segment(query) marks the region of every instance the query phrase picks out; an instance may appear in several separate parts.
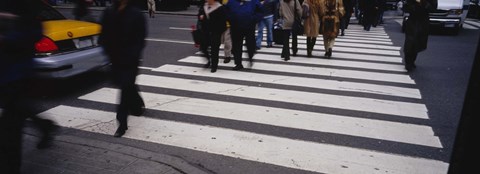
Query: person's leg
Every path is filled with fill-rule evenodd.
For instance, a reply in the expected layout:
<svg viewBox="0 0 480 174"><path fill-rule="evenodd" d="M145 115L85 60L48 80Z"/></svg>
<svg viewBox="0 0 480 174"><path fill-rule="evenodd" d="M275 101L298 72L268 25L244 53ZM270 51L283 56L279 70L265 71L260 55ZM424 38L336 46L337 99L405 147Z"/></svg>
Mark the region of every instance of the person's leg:
<svg viewBox="0 0 480 174"><path fill-rule="evenodd" d="M266 19L267 35L267 47L271 47L273 44L273 17L273 16Z"/></svg>
<svg viewBox="0 0 480 174"><path fill-rule="evenodd" d="M416 66L415 67L415 62L417 55L417 53L415 52L407 52L403 53L405 54L405 68L408 72L409 71L413 70Z"/></svg>
<svg viewBox="0 0 480 174"><path fill-rule="evenodd" d="M246 30L244 34L245 34L245 38L246 42L247 50L249 58L250 63L251 62L256 51L255 46L255 28L251 28L251 29Z"/></svg>
<svg viewBox="0 0 480 174"><path fill-rule="evenodd" d="M307 37L306 41L307 47L307 57L311 57L311 51L312 53L311 49L312 41L312 37Z"/></svg>
<svg viewBox="0 0 480 174"><path fill-rule="evenodd" d="M235 28L231 28L232 47L232 52L234 56L235 65L234 70L238 70L243 68L242 61L242 56L243 38L240 30Z"/></svg>
<svg viewBox="0 0 480 174"><path fill-rule="evenodd" d="M297 48L298 44L298 39L297 34L294 33L296 32L292 32L292 55L295 56L296 56L298 51L298 46Z"/></svg>
<svg viewBox="0 0 480 174"><path fill-rule="evenodd" d="M231 37L230 28L227 28L227 29L223 34L222 38L224 46L224 57L225 55L224 63L229 63L231 59L232 55L232 41Z"/></svg>
<svg viewBox="0 0 480 174"><path fill-rule="evenodd" d="M288 61L290 58L290 43L289 41L291 30L283 30L283 42L282 55L285 59L285 61Z"/></svg>
<svg viewBox="0 0 480 174"><path fill-rule="evenodd" d="M211 42L211 59L212 63L211 72L216 72L218 66L219 56L219 49L221 42L221 34L217 33L213 33L215 34L212 34Z"/></svg>
<svg viewBox="0 0 480 174"><path fill-rule="evenodd" d="M265 19L262 19L258 24L258 30L256 38L256 49L260 49L261 47L261 43L263 39L263 31L265 27L266 24Z"/></svg>

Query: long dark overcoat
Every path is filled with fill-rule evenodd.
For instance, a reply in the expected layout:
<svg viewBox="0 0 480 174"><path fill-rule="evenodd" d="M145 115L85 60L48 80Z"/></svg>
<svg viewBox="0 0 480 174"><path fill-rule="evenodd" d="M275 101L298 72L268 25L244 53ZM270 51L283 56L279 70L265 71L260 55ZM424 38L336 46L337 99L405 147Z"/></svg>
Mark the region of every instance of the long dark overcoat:
<svg viewBox="0 0 480 174"><path fill-rule="evenodd" d="M435 10L437 7L437 0L421 0L421 3L419 3L414 0L408 0L404 8L406 12L410 14L406 22L405 35L404 52L414 52L418 53L426 49L428 40L429 30L429 12Z"/></svg>

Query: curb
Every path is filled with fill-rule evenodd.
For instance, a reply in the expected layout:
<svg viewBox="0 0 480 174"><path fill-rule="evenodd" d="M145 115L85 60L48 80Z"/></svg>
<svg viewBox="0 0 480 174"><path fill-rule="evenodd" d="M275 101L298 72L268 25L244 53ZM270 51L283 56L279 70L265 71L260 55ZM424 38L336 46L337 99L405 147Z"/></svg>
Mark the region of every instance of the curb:
<svg viewBox="0 0 480 174"><path fill-rule="evenodd" d="M185 173L206 174L210 174L204 170L203 170L192 165L186 161L178 157L171 156L166 154L158 153L125 145L117 144L79 137L75 136L63 135L56 136L54 141L69 143L81 146L84 146L101 149L123 154L127 155L144 160L156 162L170 167L177 171L181 173Z"/></svg>

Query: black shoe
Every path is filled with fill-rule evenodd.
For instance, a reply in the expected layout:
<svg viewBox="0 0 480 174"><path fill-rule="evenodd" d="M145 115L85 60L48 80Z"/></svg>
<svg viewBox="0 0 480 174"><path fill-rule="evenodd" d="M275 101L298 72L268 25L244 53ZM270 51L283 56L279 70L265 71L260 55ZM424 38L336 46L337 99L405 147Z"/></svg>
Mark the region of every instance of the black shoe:
<svg viewBox="0 0 480 174"><path fill-rule="evenodd" d="M253 58L249 58L249 67L252 67L253 65Z"/></svg>
<svg viewBox="0 0 480 174"><path fill-rule="evenodd" d="M222 62L225 63L229 63L231 61L231 57L225 57L224 61Z"/></svg>
<svg viewBox="0 0 480 174"><path fill-rule="evenodd" d="M345 36L345 35L342 31L341 36Z"/></svg>
<svg viewBox="0 0 480 174"><path fill-rule="evenodd" d="M270 48L274 46L271 44L269 44L265 47Z"/></svg>
<svg viewBox="0 0 480 174"><path fill-rule="evenodd" d="M210 66L210 62L208 62L202 67L207 68L211 67Z"/></svg>
<svg viewBox="0 0 480 174"><path fill-rule="evenodd" d="M120 126L116 131L114 135L114 137L117 137L118 138L123 136L126 132L126 130L129 128L124 128Z"/></svg>
<svg viewBox="0 0 480 174"><path fill-rule="evenodd" d="M217 68L212 68L211 71L211 73L215 73L217 70Z"/></svg>
<svg viewBox="0 0 480 174"><path fill-rule="evenodd" d="M131 115L136 116L140 116L144 114L145 110L145 106L142 106L136 109L131 110L130 113Z"/></svg>
<svg viewBox="0 0 480 174"><path fill-rule="evenodd" d="M332 48L329 48L328 53L329 54L328 57L330 58L332 55L332 51L333 53Z"/></svg>
<svg viewBox="0 0 480 174"><path fill-rule="evenodd" d="M293 56L297 56L297 52L293 52L292 55Z"/></svg>
<svg viewBox="0 0 480 174"><path fill-rule="evenodd" d="M232 69L235 70L240 70L244 68L243 65L237 65Z"/></svg>
<svg viewBox="0 0 480 174"><path fill-rule="evenodd" d="M256 50L260 50L262 48L260 47L256 47Z"/></svg>
<svg viewBox="0 0 480 174"><path fill-rule="evenodd" d="M51 147L51 146L53 142L53 136L58 128L54 123L53 121L45 119L46 120L43 120L39 121L39 126L42 133L43 134L41 139L37 145L37 149L43 149Z"/></svg>
<svg viewBox="0 0 480 174"><path fill-rule="evenodd" d="M290 57L288 56L286 56L284 60L286 61L290 60Z"/></svg>
<svg viewBox="0 0 480 174"><path fill-rule="evenodd" d="M307 50L307 57L312 57L312 50Z"/></svg>

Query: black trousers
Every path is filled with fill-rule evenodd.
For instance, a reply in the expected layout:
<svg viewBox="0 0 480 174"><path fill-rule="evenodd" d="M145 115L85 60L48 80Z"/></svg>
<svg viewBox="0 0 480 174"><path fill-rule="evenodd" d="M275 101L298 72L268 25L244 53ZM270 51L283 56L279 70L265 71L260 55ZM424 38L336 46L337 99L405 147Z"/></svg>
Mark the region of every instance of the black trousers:
<svg viewBox="0 0 480 174"><path fill-rule="evenodd" d="M292 51L295 55L298 51L298 46L297 48L298 42L297 35L291 30L283 30L283 41L282 56L289 58L290 56L290 34L292 37Z"/></svg>
<svg viewBox="0 0 480 174"><path fill-rule="evenodd" d="M340 23L341 21L340 25L341 23L340 27L342 34L346 28L347 29L350 22L351 14L351 12L346 12L344 16L342 17Z"/></svg>
<svg viewBox="0 0 480 174"><path fill-rule="evenodd" d="M408 66L412 66L414 65L417 58L418 53L416 52L406 52L404 53L405 55L405 65Z"/></svg>
<svg viewBox="0 0 480 174"><path fill-rule="evenodd" d="M208 33L203 33L206 35L204 43L202 43L201 48L201 50L208 60L208 61L211 65L212 70L213 69L215 69L218 67L219 57L219 51L221 43L221 38L223 33L217 33L212 32Z"/></svg>
<svg viewBox="0 0 480 174"><path fill-rule="evenodd" d="M244 37L246 41L247 50L249 58L250 59L252 59L255 53L256 42L255 37L255 27L254 27L247 29L241 29L236 27L232 27L231 29L232 45L232 52L234 56L235 65L239 66L242 65L243 44Z"/></svg>
<svg viewBox="0 0 480 174"><path fill-rule="evenodd" d="M114 78L115 82L119 86L121 90L120 103L117 109L117 113L116 118L119 123L119 127L124 129L128 129L127 119L129 114L136 111L141 110L144 106L144 102L140 95L139 96L139 91L138 87L135 83L136 77L138 73L138 65L122 66L118 66L112 65Z"/></svg>
<svg viewBox="0 0 480 174"><path fill-rule="evenodd" d="M313 50L314 46L316 43L316 37L307 37L307 41L306 39L307 45L307 50Z"/></svg>
<svg viewBox="0 0 480 174"><path fill-rule="evenodd" d="M42 134L42 136L46 136L49 132L49 124L53 123L52 121L38 117L33 106L32 100L28 95L28 89L31 87L30 80L20 80L20 81L9 83L9 84L0 86L0 108L3 108L3 112L0 116L0 173L20 173L22 152L22 131L24 123L27 118L30 118L37 127L38 127Z"/></svg>

